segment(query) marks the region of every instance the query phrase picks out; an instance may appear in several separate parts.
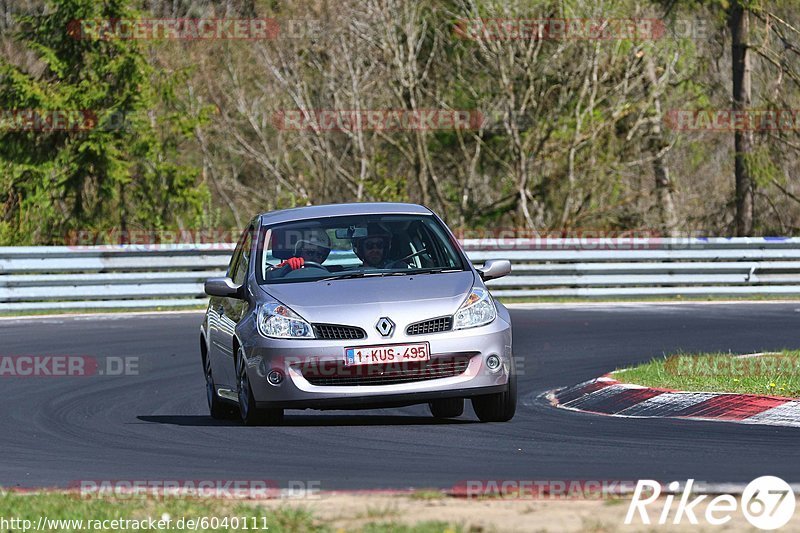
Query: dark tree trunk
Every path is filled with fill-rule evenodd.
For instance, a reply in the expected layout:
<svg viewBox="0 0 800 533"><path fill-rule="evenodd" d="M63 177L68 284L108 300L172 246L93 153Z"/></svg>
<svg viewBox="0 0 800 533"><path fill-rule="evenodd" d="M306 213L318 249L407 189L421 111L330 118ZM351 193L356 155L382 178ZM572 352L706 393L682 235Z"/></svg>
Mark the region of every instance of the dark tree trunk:
<svg viewBox="0 0 800 533"><path fill-rule="evenodd" d="M741 0L734 0L730 9L728 22L732 38L732 69L733 107L734 111L748 111L751 104L751 69L748 45L749 23L749 12L740 4ZM754 214L754 182L751 175L748 159L753 149L753 134L750 129L736 129L734 134L735 148L736 222L736 236L748 236L752 234Z"/></svg>

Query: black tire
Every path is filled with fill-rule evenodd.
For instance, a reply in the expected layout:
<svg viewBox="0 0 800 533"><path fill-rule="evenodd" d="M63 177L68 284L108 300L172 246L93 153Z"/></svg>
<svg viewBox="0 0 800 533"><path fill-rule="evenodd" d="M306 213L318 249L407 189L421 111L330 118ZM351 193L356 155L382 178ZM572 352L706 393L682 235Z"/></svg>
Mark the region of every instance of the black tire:
<svg viewBox="0 0 800 533"><path fill-rule="evenodd" d="M464 398L446 398L444 399L434 400L428 403L431 414L436 418L455 418L461 416L464 410Z"/></svg>
<svg viewBox="0 0 800 533"><path fill-rule="evenodd" d="M509 380L507 386L506 391L489 395L475 397L471 399L473 408L478 417L481 422L506 422L512 419L516 411L517 397L516 375L512 371L509 376Z"/></svg>
<svg viewBox="0 0 800 533"><path fill-rule="evenodd" d="M229 420L237 418L237 414L234 408L223 400L218 396L216 386L214 381L209 357L207 355L204 359L207 399L210 415L213 419L222 420Z"/></svg>
<svg viewBox="0 0 800 533"><path fill-rule="evenodd" d="M261 409L257 408L247 374L243 354L240 352L237 356L237 374L238 388L239 410L240 417L245 426L278 425L283 421L283 409Z"/></svg>

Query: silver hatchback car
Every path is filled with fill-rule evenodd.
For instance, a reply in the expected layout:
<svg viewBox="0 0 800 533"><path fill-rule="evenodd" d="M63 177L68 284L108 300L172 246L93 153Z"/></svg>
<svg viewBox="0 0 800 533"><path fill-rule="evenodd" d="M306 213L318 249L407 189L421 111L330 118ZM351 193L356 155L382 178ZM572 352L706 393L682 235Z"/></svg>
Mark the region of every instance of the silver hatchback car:
<svg viewBox="0 0 800 533"><path fill-rule="evenodd" d="M204 291L212 297L201 330L200 345L212 418L240 417L246 425L281 423L285 409L343 409L388 407L428 403L433 416L445 419L462 415L465 398L469 398L480 421L509 421L515 413L517 393L510 318L507 309L492 298L483 281L507 275L512 267L508 260L491 260L475 270L446 224L435 214L421 205L397 203L361 203L313 206L270 212L255 217L240 237L225 277L207 280Z"/></svg>

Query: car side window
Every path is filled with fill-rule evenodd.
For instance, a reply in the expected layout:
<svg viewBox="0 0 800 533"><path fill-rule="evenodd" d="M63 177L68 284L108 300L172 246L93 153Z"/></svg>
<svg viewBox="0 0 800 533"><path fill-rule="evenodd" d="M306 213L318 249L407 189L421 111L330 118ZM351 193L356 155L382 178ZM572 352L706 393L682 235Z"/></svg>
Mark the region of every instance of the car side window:
<svg viewBox="0 0 800 533"><path fill-rule="evenodd" d="M245 235L243 233L238 242L233 252L228 266L227 273L227 277L233 278L234 272L240 256Z"/></svg>
<svg viewBox="0 0 800 533"><path fill-rule="evenodd" d="M247 276L247 268L250 264L250 254L253 242L253 226L247 228L247 232L239 247L239 255L233 268L233 274L231 278L236 285L241 285Z"/></svg>

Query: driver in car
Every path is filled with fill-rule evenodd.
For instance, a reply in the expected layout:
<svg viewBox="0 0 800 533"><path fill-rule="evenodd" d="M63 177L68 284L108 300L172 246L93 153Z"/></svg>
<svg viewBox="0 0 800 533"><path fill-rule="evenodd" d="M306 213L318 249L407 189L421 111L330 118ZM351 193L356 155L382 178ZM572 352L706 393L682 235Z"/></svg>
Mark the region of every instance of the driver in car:
<svg viewBox="0 0 800 533"><path fill-rule="evenodd" d="M372 223L367 226L367 236L352 240L354 251L365 267L378 268L387 268L389 264L394 263L387 258L391 241L391 234L384 230L380 225Z"/></svg>
<svg viewBox="0 0 800 533"><path fill-rule="evenodd" d="M314 229L304 233L304 239L299 239L295 245L294 256L280 263L274 267L275 269L288 267L288 271L302 269L306 261L321 264L327 259L331 251L331 244L329 236L324 230L318 229Z"/></svg>

